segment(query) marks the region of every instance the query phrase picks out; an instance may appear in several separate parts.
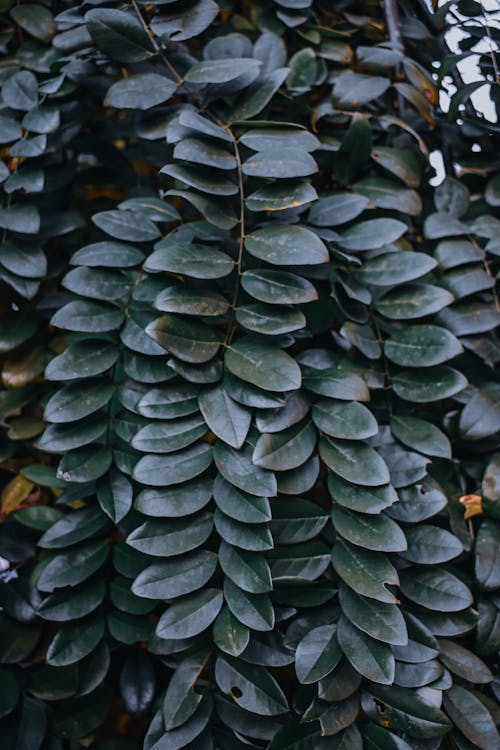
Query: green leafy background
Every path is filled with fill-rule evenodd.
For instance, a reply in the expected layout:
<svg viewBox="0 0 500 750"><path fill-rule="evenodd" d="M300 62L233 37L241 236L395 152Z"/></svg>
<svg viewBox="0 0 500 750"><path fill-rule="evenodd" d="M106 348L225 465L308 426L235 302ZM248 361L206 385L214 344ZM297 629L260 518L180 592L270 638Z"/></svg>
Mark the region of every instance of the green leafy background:
<svg viewBox="0 0 500 750"><path fill-rule="evenodd" d="M499 750L500 548L500 468L499 301L495 287L500 249L498 127L476 112L456 67L485 35L497 44L498 29L476 0L448 3L432 14L425 2L327 0L156 0L12 3L0 0L3 16L0 121L1 438L0 736L5 750L363 750ZM498 112L495 52L478 57L482 80ZM464 30L460 54L450 53L445 32L453 18ZM429 155L438 150L448 176L434 189ZM457 89L447 104L440 94L453 81Z"/></svg>

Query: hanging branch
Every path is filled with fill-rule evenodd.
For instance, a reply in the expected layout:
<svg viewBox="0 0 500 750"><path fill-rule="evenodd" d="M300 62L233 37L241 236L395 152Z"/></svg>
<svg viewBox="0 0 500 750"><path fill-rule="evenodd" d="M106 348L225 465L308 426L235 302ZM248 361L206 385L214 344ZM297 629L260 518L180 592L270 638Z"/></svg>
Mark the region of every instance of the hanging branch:
<svg viewBox="0 0 500 750"><path fill-rule="evenodd" d="M391 43L394 49L401 51L403 50L403 44L400 26L400 18L397 0L384 0L384 7L387 27Z"/></svg>
<svg viewBox="0 0 500 750"><path fill-rule="evenodd" d="M420 19L427 27L433 35L438 35L443 31L442 27L437 21L434 15L429 9L424 0L415 0L415 10ZM464 87L465 83L460 72L456 66L451 73L453 83L457 89ZM469 96L465 102L465 106L467 114L473 117L477 117L477 112ZM452 54L445 37L443 39L443 45L445 53Z"/></svg>
<svg viewBox="0 0 500 750"><path fill-rule="evenodd" d="M400 18L397 0L384 0L384 8L387 28L392 47L396 50L402 52L404 49L400 26ZM403 117L405 105L403 96L398 92L397 97L399 117Z"/></svg>

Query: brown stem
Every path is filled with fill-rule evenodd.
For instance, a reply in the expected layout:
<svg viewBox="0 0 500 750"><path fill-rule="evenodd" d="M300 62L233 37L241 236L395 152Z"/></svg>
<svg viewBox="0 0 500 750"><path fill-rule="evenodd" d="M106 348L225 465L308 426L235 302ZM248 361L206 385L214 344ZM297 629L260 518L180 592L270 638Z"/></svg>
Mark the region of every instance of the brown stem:
<svg viewBox="0 0 500 750"><path fill-rule="evenodd" d="M137 4L136 0L131 0L132 5L137 16L144 29L147 33L154 47L156 52L170 71L180 86L184 81L175 68L170 62L157 42L154 36L150 32L150 30Z"/></svg>

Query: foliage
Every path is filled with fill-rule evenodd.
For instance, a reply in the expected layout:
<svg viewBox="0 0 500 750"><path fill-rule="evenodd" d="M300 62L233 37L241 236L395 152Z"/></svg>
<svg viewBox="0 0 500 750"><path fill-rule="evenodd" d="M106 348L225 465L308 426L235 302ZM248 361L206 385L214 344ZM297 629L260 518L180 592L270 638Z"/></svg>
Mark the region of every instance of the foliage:
<svg viewBox="0 0 500 750"><path fill-rule="evenodd" d="M398 25L395 1L317 0L156 0L14 3L0 0L5 18L0 115L2 203L0 218L2 471L0 554L3 560L0 623L0 732L5 750L178 750L334 750L497 749L500 629L500 408L497 274L500 252L498 128L476 113L455 66L487 31L493 46L499 33L475 0L460 0L430 14L424 2L400 2ZM457 12L466 33L458 56L446 49L447 12ZM494 105L499 103L495 54L483 53L479 62ZM430 185L429 152L441 151L449 175L435 190ZM439 93L451 75L459 87L446 114L439 106Z"/></svg>

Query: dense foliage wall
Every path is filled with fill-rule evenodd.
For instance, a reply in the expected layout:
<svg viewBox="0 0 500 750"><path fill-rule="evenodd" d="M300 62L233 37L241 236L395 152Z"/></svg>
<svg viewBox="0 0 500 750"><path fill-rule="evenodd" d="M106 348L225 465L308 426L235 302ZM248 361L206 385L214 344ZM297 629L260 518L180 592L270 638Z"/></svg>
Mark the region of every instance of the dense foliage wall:
<svg viewBox="0 0 500 750"><path fill-rule="evenodd" d="M0 741L4 750L250 750L472 750L498 750L500 624L500 469L499 300L494 286L500 252L500 129L477 113L469 97L481 83L463 86L456 65L487 38L493 50L500 34L477 1L461 0L431 14L425 2L357 0L175 0L0 2L3 15L0 120L2 203L0 209L1 494ZM498 65L493 51L478 58L494 107L498 106ZM464 29L460 52L451 54L444 34L451 17ZM441 152L448 176L433 190L429 154ZM456 85L447 113L440 106L440 91Z"/></svg>

